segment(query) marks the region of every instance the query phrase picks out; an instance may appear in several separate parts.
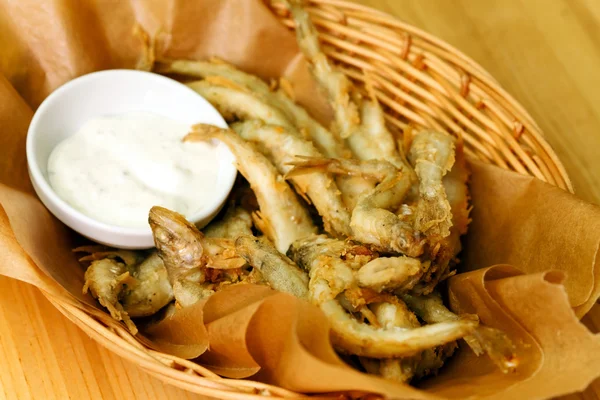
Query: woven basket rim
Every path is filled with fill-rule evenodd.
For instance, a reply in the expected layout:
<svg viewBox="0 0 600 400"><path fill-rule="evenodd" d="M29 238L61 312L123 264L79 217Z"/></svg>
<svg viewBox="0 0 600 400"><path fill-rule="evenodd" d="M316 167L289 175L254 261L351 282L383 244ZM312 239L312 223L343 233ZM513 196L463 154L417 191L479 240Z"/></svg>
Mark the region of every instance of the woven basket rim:
<svg viewBox="0 0 600 400"><path fill-rule="evenodd" d="M554 174L561 180L543 179L574 194L573 184L564 166L549 143L533 118L525 108L510 94L479 64L460 50L434 35L403 21L398 18L387 13L364 5L344 0L310 0L311 4L329 7L337 7L360 11L377 17L376 21L396 27L407 33L410 38L419 37L451 54L457 57L453 60L459 69L474 80L479 81L492 91L495 99L502 99L522 117L524 126L535 138L543 151L550 158L549 166L555 168ZM344 25L348 18L344 17L342 20ZM310 7L309 12L315 13Z"/></svg>
<svg viewBox="0 0 600 400"><path fill-rule="evenodd" d="M418 77L436 86L437 90L452 87L447 77L462 73L468 76L467 92L475 90L468 86L477 84L489 90L490 99L486 99L485 107L495 107L507 113L509 117L516 114L524 119L520 122L529 135L523 144L545 153L541 160L528 160L547 176L549 182L573 193L573 187L564 167L532 117L482 66L448 43L421 29L402 21L391 15L364 5L344 0L312 0L309 10L315 18L323 19L316 23L318 29L327 24L329 30L336 28L343 33L349 31L339 28L347 25L346 18L356 18L360 14L368 21L383 24L386 29L395 29L405 33L404 39L400 34L398 40L403 39L416 48L431 55L429 77ZM41 290L42 294L67 318L81 328L86 334L109 350L132 362L150 374L165 382L191 392L226 399L258 399L269 395L275 398L295 398L304 396L289 390L249 380L239 380L223 378L194 363L148 349L129 334L125 327L115 321L106 313L75 300L68 292L61 296ZM436 95L425 98L424 106L415 100L410 100L422 111L431 106L435 114L438 106L431 101L443 104L450 100L441 98ZM398 68L408 68L408 63L419 57L408 53L405 64L393 64ZM287 15L278 11L276 6L270 4L273 10L285 24ZM327 53L338 62L345 57L342 53ZM508 126L509 119L505 115L497 118ZM329 46L336 38L327 36L326 42ZM448 123L452 120L441 117L441 123ZM415 118L419 117L418 112L412 111ZM444 56L450 57L450 61L443 61ZM456 103L461 101L457 98L452 98ZM477 86L478 96L482 89ZM427 121L432 116L422 117ZM404 122L397 120L400 127ZM518 143L507 139L511 144ZM336 18L336 13L343 15ZM393 43L385 46L391 48Z"/></svg>

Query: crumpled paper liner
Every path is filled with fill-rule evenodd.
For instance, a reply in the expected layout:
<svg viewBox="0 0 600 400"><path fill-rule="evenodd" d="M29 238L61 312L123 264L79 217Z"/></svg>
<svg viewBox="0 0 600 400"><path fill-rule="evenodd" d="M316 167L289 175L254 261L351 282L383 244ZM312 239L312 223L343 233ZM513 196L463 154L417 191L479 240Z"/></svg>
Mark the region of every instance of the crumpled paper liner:
<svg viewBox="0 0 600 400"><path fill-rule="evenodd" d="M600 228L599 207L577 198L567 192L536 179L498 169L480 162L472 163L473 174L470 184L473 194L472 199L473 209L472 213L473 223L470 227L467 240L470 249L463 254L463 264L466 269L471 270L499 263L511 264L528 272L541 272L556 268L567 273L564 283L571 304L580 318L594 305L600 294Z"/></svg>
<svg viewBox="0 0 600 400"><path fill-rule="evenodd" d="M476 162L472 164L473 220L463 254L462 273L450 279L448 287L453 311L477 313L485 324L504 330L516 343L521 363L515 374L503 375L484 357L478 357L462 346L437 377L422 382L418 389L367 375L347 367L333 351L328 339L329 323L317 308L290 295L255 285L235 285L144 330L141 341L165 352L192 359L226 377L254 379L309 393L348 391L374 392L395 397L422 399L453 398L495 399L533 399L550 397L584 389L600 372L600 337L589 332L578 320L594 303L600 292L599 246L600 242L600 208L537 180ZM292 36L259 0L150 1L90 0L48 0L41 6L32 0L0 1L0 145L0 273L28 282L51 294L94 306L97 302L81 293L84 272L70 250L82 240L48 213L34 195L26 171L24 143L32 111L54 88L81 74L105 68L132 68L144 62L144 31L156 36L158 58L204 58L218 56L266 79L286 76L292 83L298 99L316 115L324 118L330 113L311 80Z"/></svg>

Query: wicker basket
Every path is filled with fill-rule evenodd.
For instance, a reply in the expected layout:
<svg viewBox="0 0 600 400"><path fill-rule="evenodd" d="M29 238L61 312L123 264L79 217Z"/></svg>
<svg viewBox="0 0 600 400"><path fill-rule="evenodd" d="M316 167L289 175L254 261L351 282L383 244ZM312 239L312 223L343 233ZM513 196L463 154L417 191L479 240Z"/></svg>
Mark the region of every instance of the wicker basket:
<svg viewBox="0 0 600 400"><path fill-rule="evenodd" d="M387 14L353 3L341 0L312 0L309 10L318 29L325 51L352 79L359 80L368 75L380 102L384 105L390 126L404 129L410 126L427 126L448 131L464 139L466 153L469 157L532 176L572 192L572 185L562 165L529 114L480 66L457 50L440 40ZM227 399L241 399L262 398L266 395L277 398L292 398L300 395L281 388L247 380L225 379L192 362L149 349L136 340L125 327L113 320L109 315L76 302L66 295L62 297L46 294L49 300L67 317L98 342L165 382L202 395ZM273 10L288 27L293 28L293 23L285 9L274 5Z"/></svg>

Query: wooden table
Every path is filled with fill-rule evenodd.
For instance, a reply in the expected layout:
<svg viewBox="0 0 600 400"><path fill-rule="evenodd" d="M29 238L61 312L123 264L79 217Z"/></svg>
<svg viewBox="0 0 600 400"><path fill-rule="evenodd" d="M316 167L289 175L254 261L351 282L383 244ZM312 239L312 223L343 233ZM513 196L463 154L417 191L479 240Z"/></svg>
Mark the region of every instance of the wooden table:
<svg viewBox="0 0 600 400"><path fill-rule="evenodd" d="M590 0L360 0L364 3L391 13L448 41L483 65L511 93L524 105L538 122L563 161L579 195L589 201L600 203L600 120L600 1ZM166 385L96 344L62 315L35 289L25 284L5 278L0 278L0 399L136 399L196 399L200 397ZM600 400L600 379L582 394L566 396L570 399ZM600 329L600 307L597 306L585 319L586 324L597 333Z"/></svg>

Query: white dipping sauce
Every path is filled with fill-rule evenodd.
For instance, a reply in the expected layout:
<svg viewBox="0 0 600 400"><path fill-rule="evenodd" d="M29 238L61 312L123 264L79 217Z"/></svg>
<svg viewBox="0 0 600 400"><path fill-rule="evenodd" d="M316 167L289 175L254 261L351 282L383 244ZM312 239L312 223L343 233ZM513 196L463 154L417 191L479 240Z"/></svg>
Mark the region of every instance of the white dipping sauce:
<svg viewBox="0 0 600 400"><path fill-rule="evenodd" d="M182 142L182 138L190 131L190 126L154 114L144 113L129 113L121 115L96 118L85 123L78 132L61 142L51 153L48 163L48 175L51 186L61 198L81 212L94 219L108 224L132 228L148 227L148 213L152 206L159 205L178 212L188 217L200 211L211 202L211 194L216 187L219 170L218 152L210 142Z"/></svg>

